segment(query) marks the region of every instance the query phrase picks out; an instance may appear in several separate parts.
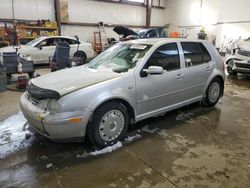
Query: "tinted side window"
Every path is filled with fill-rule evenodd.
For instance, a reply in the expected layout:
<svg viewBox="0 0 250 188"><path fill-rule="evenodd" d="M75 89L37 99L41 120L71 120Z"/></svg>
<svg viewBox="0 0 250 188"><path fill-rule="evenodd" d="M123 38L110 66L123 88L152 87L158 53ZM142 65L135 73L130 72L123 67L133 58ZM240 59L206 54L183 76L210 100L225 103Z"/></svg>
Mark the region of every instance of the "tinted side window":
<svg viewBox="0 0 250 188"><path fill-rule="evenodd" d="M200 48L203 56L203 63L206 63L211 61L211 57L205 46L201 43L199 43Z"/></svg>
<svg viewBox="0 0 250 188"><path fill-rule="evenodd" d="M161 46L155 51L149 59L148 62L148 66L160 66L164 68L164 70L170 71L173 70L180 69L180 65L179 54L178 48L176 43L170 43Z"/></svg>
<svg viewBox="0 0 250 188"><path fill-rule="evenodd" d="M183 42L181 43L184 53L184 55L186 67L200 65L198 64L203 64L201 50L200 52L200 48L198 44L199 43L193 42Z"/></svg>
<svg viewBox="0 0 250 188"><path fill-rule="evenodd" d="M71 45L76 44L78 43L76 41L71 39L66 39L65 37L64 41L65 41L69 44Z"/></svg>

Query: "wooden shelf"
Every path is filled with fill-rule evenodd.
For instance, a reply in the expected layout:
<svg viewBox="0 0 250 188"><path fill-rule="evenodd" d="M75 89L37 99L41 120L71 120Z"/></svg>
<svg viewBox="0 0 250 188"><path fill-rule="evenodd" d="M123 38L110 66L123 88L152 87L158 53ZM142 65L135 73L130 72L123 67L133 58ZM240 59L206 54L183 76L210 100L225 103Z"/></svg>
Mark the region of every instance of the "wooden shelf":
<svg viewBox="0 0 250 188"><path fill-rule="evenodd" d="M37 29L52 30L57 30L57 27L49 27L35 26L16 26L17 29Z"/></svg>
<svg viewBox="0 0 250 188"><path fill-rule="evenodd" d="M20 39L34 39L39 37L20 37Z"/></svg>

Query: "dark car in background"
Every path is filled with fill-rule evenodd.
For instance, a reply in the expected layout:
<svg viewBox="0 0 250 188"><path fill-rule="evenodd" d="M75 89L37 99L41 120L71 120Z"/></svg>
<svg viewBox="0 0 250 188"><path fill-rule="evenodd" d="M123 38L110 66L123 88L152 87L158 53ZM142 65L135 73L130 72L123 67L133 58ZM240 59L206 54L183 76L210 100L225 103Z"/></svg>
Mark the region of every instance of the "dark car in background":
<svg viewBox="0 0 250 188"><path fill-rule="evenodd" d="M167 33L165 29L165 27L152 28L148 29L144 29L137 32L134 31L126 27L122 26L118 26L113 29L114 33L115 31L118 35L122 36L122 40L132 40L137 39L154 38L165 38L167 37Z"/></svg>

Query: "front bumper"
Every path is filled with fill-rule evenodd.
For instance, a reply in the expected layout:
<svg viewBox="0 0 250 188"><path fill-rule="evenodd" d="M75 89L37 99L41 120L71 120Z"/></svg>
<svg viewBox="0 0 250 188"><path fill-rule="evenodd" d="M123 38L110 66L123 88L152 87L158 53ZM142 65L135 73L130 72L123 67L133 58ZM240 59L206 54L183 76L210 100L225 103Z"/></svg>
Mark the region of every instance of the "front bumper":
<svg viewBox="0 0 250 188"><path fill-rule="evenodd" d="M230 66L231 67L233 71L240 73L246 74L250 74L250 61L236 60L231 61L233 62L229 62L228 66Z"/></svg>
<svg viewBox="0 0 250 188"><path fill-rule="evenodd" d="M83 138L85 135L86 129L91 113L88 109L68 112L52 113L45 112L28 100L24 93L21 97L20 102L20 106L24 116L28 121L30 126L39 133L53 140L59 141L62 140L70 140L76 138ZM69 121L73 118L77 118L81 120L76 122Z"/></svg>

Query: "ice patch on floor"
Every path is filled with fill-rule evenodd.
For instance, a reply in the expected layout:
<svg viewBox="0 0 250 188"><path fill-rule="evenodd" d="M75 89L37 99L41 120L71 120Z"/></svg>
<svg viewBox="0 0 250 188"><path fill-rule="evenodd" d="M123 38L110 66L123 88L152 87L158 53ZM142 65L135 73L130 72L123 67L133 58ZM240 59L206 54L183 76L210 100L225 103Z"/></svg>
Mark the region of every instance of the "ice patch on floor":
<svg viewBox="0 0 250 188"><path fill-rule="evenodd" d="M141 138L142 136L141 135L137 133L137 134L130 136L126 137L125 140L126 143L130 143L134 141L135 140L137 140Z"/></svg>
<svg viewBox="0 0 250 188"><path fill-rule="evenodd" d="M159 128L149 129L149 126L148 125L144 126L141 130L144 132L148 132L147 133L153 134L159 130Z"/></svg>
<svg viewBox="0 0 250 188"><path fill-rule="evenodd" d="M12 116L1 122L0 123L0 158L18 149L27 145L27 142L24 142L29 139L31 134L32 134L28 129L28 125L26 120L21 112L18 112L18 113Z"/></svg>
<svg viewBox="0 0 250 188"><path fill-rule="evenodd" d="M190 120L193 118L191 116L195 114L193 113L187 113L187 114L182 112L181 113L177 115L176 120L177 121L181 121Z"/></svg>
<svg viewBox="0 0 250 188"><path fill-rule="evenodd" d="M96 156L97 155L108 153L112 152L122 147L122 143L120 141L115 144L111 146L106 147L100 150L97 150L93 152L90 152L90 155Z"/></svg>

